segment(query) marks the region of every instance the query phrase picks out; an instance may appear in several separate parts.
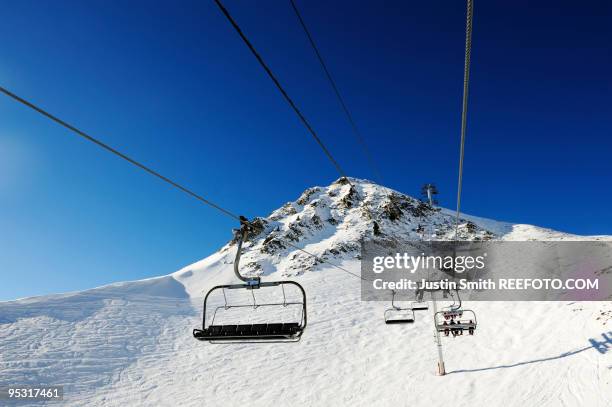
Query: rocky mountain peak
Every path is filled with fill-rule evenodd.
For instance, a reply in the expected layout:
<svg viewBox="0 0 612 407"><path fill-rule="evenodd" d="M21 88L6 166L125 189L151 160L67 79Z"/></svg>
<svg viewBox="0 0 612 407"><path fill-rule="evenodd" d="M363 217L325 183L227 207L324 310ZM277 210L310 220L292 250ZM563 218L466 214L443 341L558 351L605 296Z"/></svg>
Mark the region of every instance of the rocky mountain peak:
<svg viewBox="0 0 612 407"><path fill-rule="evenodd" d="M258 227L258 232L250 236L244 247L242 262L243 272L255 275L278 270L288 275L295 275L314 269L320 261L300 250L305 250L326 260L337 261L347 258L360 258L360 240L375 237L397 240L446 240L454 238L455 230L453 213L430 205L417 199L366 180L350 178L350 183L342 177L326 187L316 186L307 189L294 201L288 202L265 217L258 217L252 220ZM458 238L473 240L495 238L493 233L468 220L461 220ZM222 250L233 253L235 238Z"/></svg>

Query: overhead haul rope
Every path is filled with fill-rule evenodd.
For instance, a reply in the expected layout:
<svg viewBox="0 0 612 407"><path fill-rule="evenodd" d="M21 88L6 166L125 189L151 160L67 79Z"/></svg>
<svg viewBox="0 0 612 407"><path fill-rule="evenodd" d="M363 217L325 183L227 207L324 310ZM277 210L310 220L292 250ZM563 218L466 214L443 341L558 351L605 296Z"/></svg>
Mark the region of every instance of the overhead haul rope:
<svg viewBox="0 0 612 407"><path fill-rule="evenodd" d="M216 209L225 215L241 222L241 224L245 223L244 219L228 210L194 192L188 188L176 182L134 159L94 137L32 103L1 86L0 91L14 100L35 111L79 136L93 143L107 151L121 158L135 166L158 178L192 197L213 208ZM334 267L361 279L362 277L340 266L326 260L314 254L285 241L287 245L315 258L324 263ZM252 224L247 221L246 224Z"/></svg>
<svg viewBox="0 0 612 407"><path fill-rule="evenodd" d="M318 136L308 121L282 86L274 74L257 51L225 7L220 0L214 0L216 4L254 56L265 71L284 98L299 118L300 120L335 167L342 178L346 180L351 187L354 187L350 180ZM344 109L353 125L354 121L340 95L337 88L318 51L309 33L294 4L293 5L307 34L332 85ZM364 278L346 270L343 270L363 280L370 281ZM391 199L391 204L399 210L395 202ZM371 217L371 212L366 208ZM297 248L303 252L305 250Z"/></svg>
<svg viewBox="0 0 612 407"><path fill-rule="evenodd" d="M380 180L382 179L381 173L378 169L372 154L368 147L355 122L352 115L345 102L321 54L296 5L294 0L290 0L291 5L295 13L322 68L328 80L351 127L356 139L360 145L375 176Z"/></svg>
<svg viewBox="0 0 612 407"><path fill-rule="evenodd" d="M464 152L467 121L468 93L469 87L470 68L471 56L472 29L473 13L473 0L467 0L466 23L465 51L464 72L463 94L462 105L461 128L460 155L458 177L457 206L455 224L455 239L457 239L459 228L461 201L463 172ZM455 289L459 303L454 309L460 309L462 304L458 288ZM453 266L453 279L455 279L455 269Z"/></svg>
<svg viewBox="0 0 612 407"><path fill-rule="evenodd" d="M362 149L369 165L379 182L383 179L375 163L374 159L351 114L325 62L315 42L302 17L300 12L295 3L294 0L290 0L291 5L316 56L328 81L329 82L344 113L352 129L354 135L358 143ZM365 206L365 209L369 217L374 223L375 228L379 227L378 221L381 219L375 219L369 207ZM399 213L401 210L391 198L390 203Z"/></svg>
<svg viewBox="0 0 612 407"><path fill-rule="evenodd" d="M471 53L472 31L473 9L473 0L467 0L466 34L465 45L464 79L463 90L461 125L460 158L459 163L456 218L455 223L455 239L458 233L458 228L460 219L461 197L462 191L463 171L464 153L467 118L468 98L468 94L470 71Z"/></svg>
<svg viewBox="0 0 612 407"><path fill-rule="evenodd" d="M81 137L95 144L113 154L125 160L135 166L143 170L204 203L216 209L227 216L240 221L239 216L227 210L187 188L143 164L135 160L123 153L96 138L93 137L81 130L32 103L22 98L1 86L0 91L11 98L37 112L60 125L66 128Z"/></svg>
<svg viewBox="0 0 612 407"><path fill-rule="evenodd" d="M279 81L249 40L225 7L220 0L214 0L221 11L236 31L242 40L246 45L270 78L302 123L317 143L329 160L334 166L342 178L346 179L351 186L353 186L343 170L319 137L314 130L308 121L282 86Z"/></svg>
<svg viewBox="0 0 612 407"><path fill-rule="evenodd" d="M214 0L221 11L233 27L275 85L292 109L323 151L327 157L334 166L342 178L346 180L351 187L353 187L352 183L338 163L316 133L313 128L294 102L282 86L279 81L249 40L229 12L219 0ZM370 281L362 276L352 272L340 266L330 262L303 249L288 242L283 243L319 260L320 261L343 271L355 277L365 281Z"/></svg>

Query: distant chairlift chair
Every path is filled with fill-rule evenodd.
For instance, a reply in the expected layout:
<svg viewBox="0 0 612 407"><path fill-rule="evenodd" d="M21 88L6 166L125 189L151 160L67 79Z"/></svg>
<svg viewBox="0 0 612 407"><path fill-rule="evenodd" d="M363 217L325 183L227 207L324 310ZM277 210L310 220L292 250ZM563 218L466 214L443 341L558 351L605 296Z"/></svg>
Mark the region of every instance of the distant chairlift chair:
<svg viewBox="0 0 612 407"><path fill-rule="evenodd" d="M412 310L415 311L429 310L428 304L427 302L423 300L424 290L419 289L416 294L417 298L417 301L413 302L411 306Z"/></svg>
<svg viewBox="0 0 612 407"><path fill-rule="evenodd" d="M237 277L246 283L215 286L206 294L203 305L203 314L202 329L193 329L193 336L200 341L207 341L211 343L247 343L270 342L295 342L299 341L307 325L306 296L303 286L293 281L283 281L261 282L259 277L251 278L244 278L239 271L239 263L241 255L242 244L252 226L245 218L241 217L241 227L238 233L237 251L234 263L234 271ZM295 321L289 322L248 323L238 324L215 324L215 318L219 310L241 309L254 311L261 307L274 308L285 308L289 306L300 307L300 316ZM273 287L278 287L282 290L283 302L277 302L257 303L255 296L255 290L267 290ZM225 290L249 290L253 299L252 304L228 304ZM215 307L209 323L206 316L209 298L212 293L218 290L222 291L225 304ZM285 293L285 287L297 287L302 299L288 302Z"/></svg>
<svg viewBox="0 0 612 407"><path fill-rule="evenodd" d="M477 321L475 311L464 309L453 309L449 310L445 310L437 312L434 317L436 330L439 332L444 332L448 337L448 333L461 334L465 331L468 331L469 335L473 335L477 327Z"/></svg>
<svg viewBox="0 0 612 407"><path fill-rule="evenodd" d="M450 333L454 336L462 336L464 331L467 331L469 335L473 335L477 327L477 322L476 315L474 311L462 308L462 302L459 290L455 290L455 295L450 290L450 294L453 300L453 304L434 315L434 321L437 332L443 332L447 337Z"/></svg>
<svg viewBox="0 0 612 407"><path fill-rule="evenodd" d="M415 319L414 311L412 307L402 307L395 305L394 301L396 292L393 289L392 294L392 299L391 303L392 307L386 310L384 314L385 324L403 324L414 323Z"/></svg>

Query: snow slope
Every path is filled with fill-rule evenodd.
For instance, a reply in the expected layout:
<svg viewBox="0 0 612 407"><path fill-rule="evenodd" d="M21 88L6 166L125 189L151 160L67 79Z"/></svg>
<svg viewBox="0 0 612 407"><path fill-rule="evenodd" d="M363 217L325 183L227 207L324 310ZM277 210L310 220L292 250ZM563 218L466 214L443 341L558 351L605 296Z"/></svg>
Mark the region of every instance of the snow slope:
<svg viewBox="0 0 612 407"><path fill-rule="evenodd" d="M0 387L15 384L65 385L65 398L61 405L78 406L175 405L236 406L304 405L321 406L439 406L612 406L612 307L610 303L503 302L466 304L478 313L479 329L475 337L444 338L447 377L435 377L436 355L430 311L419 312L413 326L386 326L381 315L389 304L360 302L360 279L315 260L287 244L304 248L359 275L359 239L374 234L374 221L383 236L397 238L449 238L453 232L452 212L438 211L391 190L366 181L352 180L354 187L342 182L307 190L297 201L288 203L265 218L257 219L263 230L246 244L242 262L244 271L271 279L291 278L303 284L308 296L308 327L301 341L293 344L215 345L198 342L191 335L191 329L201 324L202 293L214 285L235 281L232 272L235 244L231 241L212 256L165 277L116 284L80 292L0 303ZM610 237L578 237L527 225L516 225L466 216L460 230L464 239L610 240Z"/></svg>

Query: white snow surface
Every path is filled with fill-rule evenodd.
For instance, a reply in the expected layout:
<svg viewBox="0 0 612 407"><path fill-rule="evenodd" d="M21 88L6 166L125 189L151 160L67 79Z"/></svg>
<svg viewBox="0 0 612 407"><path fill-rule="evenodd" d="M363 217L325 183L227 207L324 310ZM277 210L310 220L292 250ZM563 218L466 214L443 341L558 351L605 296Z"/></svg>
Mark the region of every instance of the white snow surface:
<svg viewBox="0 0 612 407"><path fill-rule="evenodd" d="M12 385L64 385L65 400L48 405L87 406L421 406L555 407L560 406L612 406L612 305L608 302L474 302L465 306L477 311L479 326L476 335L443 339L447 376L435 376L437 353L434 340L431 311L419 311L413 325L385 325L382 316L389 303L360 301L360 280L284 244L288 241L359 275L359 239L372 234L374 219L386 237L446 239L453 235L453 212L432 209L414 199L368 181L351 179L353 186L337 181L329 186L310 188L296 201L288 203L260 221L264 230L245 244L242 270L265 280L292 279L305 286L308 303L308 326L300 343L215 345L193 339L191 329L201 326L203 294L215 285L236 282L232 269L235 245L232 241L211 256L167 276L114 284L81 292L24 299L0 303L0 387ZM461 238L513 240L612 240L609 236L581 237L527 225L519 225L465 216L461 226ZM45 404L20 402L19 406Z"/></svg>

